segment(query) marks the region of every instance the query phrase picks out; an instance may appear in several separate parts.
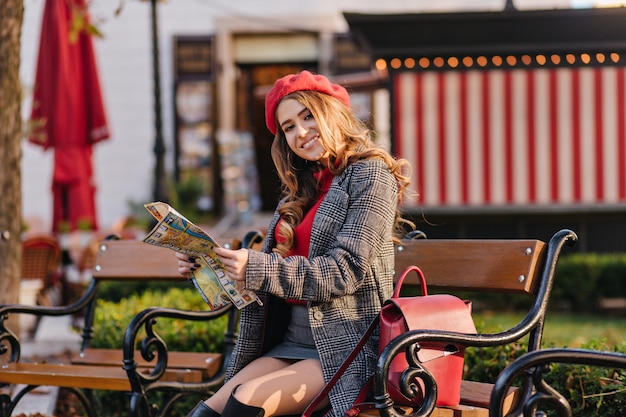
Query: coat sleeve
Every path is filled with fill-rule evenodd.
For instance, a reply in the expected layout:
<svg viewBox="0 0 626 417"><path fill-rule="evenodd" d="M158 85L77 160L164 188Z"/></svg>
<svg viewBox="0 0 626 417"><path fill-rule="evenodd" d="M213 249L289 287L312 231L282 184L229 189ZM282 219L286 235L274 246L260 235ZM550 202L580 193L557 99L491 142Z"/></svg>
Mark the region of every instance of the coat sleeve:
<svg viewBox="0 0 626 417"><path fill-rule="evenodd" d="M283 258L276 254L251 251L246 274L246 288L257 291L265 291L280 297L317 302L328 302L334 298L355 293L377 257L384 242L391 240L397 204L397 185L394 177L382 160L369 160L355 163L334 181L326 197L317 211L312 227L310 257L295 256Z"/></svg>

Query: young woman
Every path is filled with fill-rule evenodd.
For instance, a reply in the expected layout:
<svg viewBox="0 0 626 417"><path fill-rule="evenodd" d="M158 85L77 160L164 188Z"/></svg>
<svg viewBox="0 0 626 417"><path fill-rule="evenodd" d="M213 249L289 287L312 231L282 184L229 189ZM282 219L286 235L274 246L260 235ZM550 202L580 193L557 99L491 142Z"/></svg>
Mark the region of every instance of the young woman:
<svg viewBox="0 0 626 417"><path fill-rule="evenodd" d="M372 144L369 129L351 112L348 92L323 76L304 71L278 79L266 97L266 125L275 136L272 148L272 157L283 185L283 194L269 227L262 251L216 249L231 278L245 282L245 288L256 291L264 305L251 304L242 309L240 335L230 364L226 382L220 390L192 410L188 417L218 417L277 416L302 413L351 351L392 292L394 259L394 238L403 221L399 213L398 204L409 184L410 167L405 160L397 160L384 150ZM329 395L326 406L330 405L334 416L343 416L374 369L377 357L378 338L372 337ZM193 270L194 260L177 253L180 273L186 276Z"/></svg>

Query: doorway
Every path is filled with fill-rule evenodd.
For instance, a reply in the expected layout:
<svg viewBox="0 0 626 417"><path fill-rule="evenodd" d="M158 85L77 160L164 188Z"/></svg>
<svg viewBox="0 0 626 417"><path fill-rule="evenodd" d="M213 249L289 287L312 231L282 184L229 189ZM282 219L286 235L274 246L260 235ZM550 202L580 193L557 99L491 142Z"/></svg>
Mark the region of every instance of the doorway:
<svg viewBox="0 0 626 417"><path fill-rule="evenodd" d="M251 132L253 137L256 166L259 177L259 191L261 202L261 211L272 212L275 208L281 193L281 184L271 157L271 148L274 138L265 125L265 96L275 81L280 77L306 69L312 71L316 71L316 63L286 63L262 65L239 65L240 75L237 87L237 119L238 129Z"/></svg>

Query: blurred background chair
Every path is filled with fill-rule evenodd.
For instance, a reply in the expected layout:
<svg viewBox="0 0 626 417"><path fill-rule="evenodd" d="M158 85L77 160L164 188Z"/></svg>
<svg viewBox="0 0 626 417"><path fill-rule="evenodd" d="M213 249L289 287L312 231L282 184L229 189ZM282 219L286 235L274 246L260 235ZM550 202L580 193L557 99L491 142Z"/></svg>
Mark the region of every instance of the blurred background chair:
<svg viewBox="0 0 626 417"><path fill-rule="evenodd" d="M38 305L49 305L58 304L61 300L56 298L54 293L58 293L59 297L62 292L62 272L61 257L62 253L60 245L56 237L50 234L42 233L36 233L38 234L28 235L23 238L22 245L23 254L22 263L22 281L38 280L41 284L41 290L36 299ZM34 282L31 282L31 286L35 286Z"/></svg>
<svg viewBox="0 0 626 417"><path fill-rule="evenodd" d="M22 240L22 270L19 300L20 304L49 306L58 305L62 302L63 286L63 274L61 262L62 251L57 238L53 235L45 233L37 233L29 235L25 235ZM24 337L32 337L37 329L38 316L23 314L20 318L20 334Z"/></svg>

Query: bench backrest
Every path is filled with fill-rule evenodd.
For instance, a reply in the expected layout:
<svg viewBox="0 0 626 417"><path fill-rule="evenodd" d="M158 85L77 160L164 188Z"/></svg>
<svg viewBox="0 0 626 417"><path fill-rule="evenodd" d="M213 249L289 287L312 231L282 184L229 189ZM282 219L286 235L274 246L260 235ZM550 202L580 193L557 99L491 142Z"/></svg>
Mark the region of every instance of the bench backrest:
<svg viewBox="0 0 626 417"><path fill-rule="evenodd" d="M395 268L396 278L410 265L417 265L424 273L428 288L457 289L461 290L520 293L533 293L536 289L535 281L541 271L542 259L546 245L540 240L508 240L502 239L472 240L418 239L416 240L403 240L401 244L396 246ZM419 285L416 274L409 274L404 282L403 286L412 285Z"/></svg>
<svg viewBox="0 0 626 417"><path fill-rule="evenodd" d="M172 250L151 245L138 240L104 240L99 243L93 274L94 279L113 280L181 280L185 279L177 272L177 263Z"/></svg>
<svg viewBox="0 0 626 417"><path fill-rule="evenodd" d="M383 414L393 406L387 390L391 364L399 354L409 358L409 369L403 371L403 375L424 375L424 366L414 359L419 344L432 343L478 348L499 347L520 341L527 336L527 351L536 351L540 349L547 308L558 258L564 245L573 246L577 240L576 234L570 230L564 229L555 233L547 243L536 240L441 240L423 239L404 241L396 249L396 275L400 276L406 266L415 265L422 268L429 288L456 289L477 292L490 292L532 294L533 301L520 321L508 329L490 333L480 331L476 334L464 334L447 331L425 330L416 329L394 339L382 351L378 360L373 384L376 407ZM428 400L420 410L420 415L429 414L433 410L437 396L437 384L427 384L422 396ZM520 390L519 404L526 404L527 395L531 393L529 376L527 375ZM473 397L483 397L478 403L463 402L469 406L485 407L490 395L481 395L487 391L479 390ZM416 285L416 274L409 274L406 281ZM487 415L475 408L470 415Z"/></svg>
<svg viewBox="0 0 626 417"><path fill-rule="evenodd" d="M179 280L186 279L177 272L177 263L172 250L148 244L139 240L125 240L105 239L99 243L93 270L93 278L103 280ZM248 247L259 248L262 237L262 232L252 230L245 235L241 241L236 239L230 240L218 240L218 244L230 248Z"/></svg>
<svg viewBox="0 0 626 417"><path fill-rule="evenodd" d="M545 245L541 240L470 240L421 239L417 240L403 240L396 248L395 269L397 277L407 266L418 265L425 274L429 288L450 288L477 291L532 293L540 267ZM177 264L171 250L154 246L135 240L105 240L100 243L93 273L95 279L115 280L126 279L174 280L185 279L177 273ZM414 275L408 275L404 285L417 285L418 281Z"/></svg>

